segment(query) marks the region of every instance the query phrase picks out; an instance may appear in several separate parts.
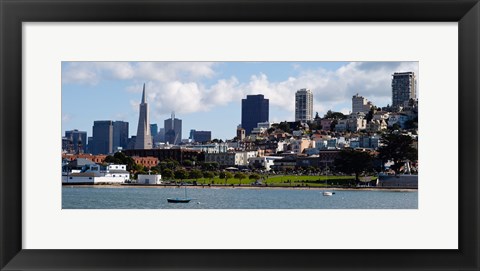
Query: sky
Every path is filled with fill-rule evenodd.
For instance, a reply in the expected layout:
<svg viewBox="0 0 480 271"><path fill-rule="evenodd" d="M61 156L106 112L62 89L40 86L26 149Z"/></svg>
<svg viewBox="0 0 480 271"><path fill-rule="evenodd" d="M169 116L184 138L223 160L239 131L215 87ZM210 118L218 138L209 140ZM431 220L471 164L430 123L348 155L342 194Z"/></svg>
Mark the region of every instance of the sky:
<svg viewBox="0 0 480 271"><path fill-rule="evenodd" d="M164 126L164 121L175 111L175 117L182 120L182 138L188 138L190 129L212 131L212 138L231 139L236 136L236 128L241 122L241 99L251 94L263 94L270 102L269 122L294 121L295 91L306 87L312 90L314 97L313 111L322 116L329 110L348 113L352 110L351 97L357 93L372 102L377 106L385 106L391 103L391 75L395 72L414 71L419 82L418 62L62 62L62 136L69 130L77 129L81 131L86 131L88 136L92 136L92 127L95 120L129 121L129 136L136 135L138 122L139 104L141 100L143 83L146 83L146 94L150 112L150 122L158 124L159 129Z"/></svg>

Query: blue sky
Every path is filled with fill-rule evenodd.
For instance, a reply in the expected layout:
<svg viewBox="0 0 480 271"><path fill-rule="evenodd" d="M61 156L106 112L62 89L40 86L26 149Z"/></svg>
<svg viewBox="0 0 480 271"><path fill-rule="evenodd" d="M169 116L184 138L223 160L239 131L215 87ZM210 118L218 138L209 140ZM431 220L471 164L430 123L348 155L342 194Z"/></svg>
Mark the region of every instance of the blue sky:
<svg viewBox="0 0 480 271"><path fill-rule="evenodd" d="M165 119L169 118L172 111L183 121L182 136L187 139L190 129L212 131L212 138L230 139L234 137L237 125L241 123L241 99L250 94L264 94L270 101L270 122L294 121L294 93L300 88L310 88L314 94L314 111L323 116L329 109L346 113L351 112L351 97L358 93L380 107L391 103L391 74L395 72L414 71L418 77L418 62L62 62L62 136L66 130L78 129L86 132L91 137L93 120L121 120L129 122L130 136L135 135L138 122L138 105L141 98L142 84L146 83L147 101L150 107L150 120L161 128Z"/></svg>

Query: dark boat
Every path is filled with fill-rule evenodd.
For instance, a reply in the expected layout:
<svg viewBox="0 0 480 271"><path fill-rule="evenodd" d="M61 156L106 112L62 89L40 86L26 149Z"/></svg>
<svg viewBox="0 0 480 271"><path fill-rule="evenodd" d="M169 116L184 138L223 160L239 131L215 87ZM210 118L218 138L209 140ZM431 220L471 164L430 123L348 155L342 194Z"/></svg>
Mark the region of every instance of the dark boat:
<svg viewBox="0 0 480 271"><path fill-rule="evenodd" d="M188 203L192 200L188 198L167 198L167 201L170 203Z"/></svg>
<svg viewBox="0 0 480 271"><path fill-rule="evenodd" d="M185 188L185 197L183 198L167 198L167 202L170 203L188 203L192 200L189 198L187 198L187 194L186 187Z"/></svg>

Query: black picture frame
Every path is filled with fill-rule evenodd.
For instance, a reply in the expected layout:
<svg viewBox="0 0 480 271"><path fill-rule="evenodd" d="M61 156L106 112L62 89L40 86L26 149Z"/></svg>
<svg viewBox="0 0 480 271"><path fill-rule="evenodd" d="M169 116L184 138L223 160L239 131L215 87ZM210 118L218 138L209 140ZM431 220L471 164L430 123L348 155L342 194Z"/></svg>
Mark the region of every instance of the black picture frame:
<svg viewBox="0 0 480 271"><path fill-rule="evenodd" d="M479 249L479 138L480 15L480 5L477 0L356 0L281 0L277 1L261 0L139 0L121 0L117 1L101 0L0 0L1 31L0 84L0 194L0 270L268 270L480 270ZM440 22L447 21L458 22L459 36L459 198L459 250L453 250L28 250L22 249L22 186L21 182L22 158L22 22L67 22L87 22L211 21L215 22L230 21L351 21L387 22L391 21Z"/></svg>

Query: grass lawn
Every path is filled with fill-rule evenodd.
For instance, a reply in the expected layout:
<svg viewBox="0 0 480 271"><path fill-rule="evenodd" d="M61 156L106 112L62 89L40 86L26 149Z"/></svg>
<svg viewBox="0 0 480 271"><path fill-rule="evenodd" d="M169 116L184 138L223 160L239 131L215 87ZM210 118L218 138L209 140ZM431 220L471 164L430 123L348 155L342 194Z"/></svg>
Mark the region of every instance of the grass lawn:
<svg viewBox="0 0 480 271"><path fill-rule="evenodd" d="M355 176L308 176L286 175L278 175L276 176L270 176L266 179L262 180L262 183L274 186L325 186L327 182L329 185L346 185L354 181ZM228 185L239 185L241 180L241 183L243 185L249 185L255 181L248 178L242 179L242 180L231 178L226 181L225 183L225 179L221 179L217 176L212 179L200 178L196 180L194 179L188 179L182 180L182 182L191 183L197 180L197 185L208 184L213 184L222 185L226 183ZM181 182L178 179L177 182Z"/></svg>

